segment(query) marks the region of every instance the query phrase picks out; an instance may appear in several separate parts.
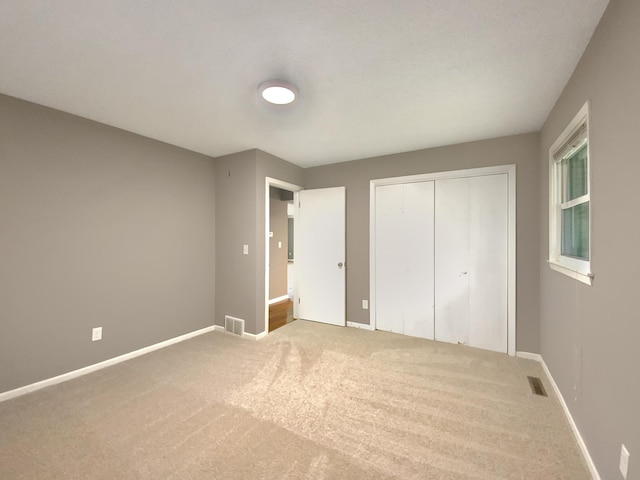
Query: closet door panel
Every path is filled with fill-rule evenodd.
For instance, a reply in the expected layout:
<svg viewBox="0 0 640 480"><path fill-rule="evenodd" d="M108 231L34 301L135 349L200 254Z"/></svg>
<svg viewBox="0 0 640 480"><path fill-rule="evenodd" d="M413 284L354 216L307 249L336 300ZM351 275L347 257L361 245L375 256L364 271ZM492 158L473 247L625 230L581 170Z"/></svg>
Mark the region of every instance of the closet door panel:
<svg viewBox="0 0 640 480"><path fill-rule="evenodd" d="M508 178L506 174L473 177L439 180L435 184L435 229L436 233L435 256L435 296L436 300L435 317L435 339L452 343L460 343L475 347L507 353L507 262L508 222Z"/></svg>
<svg viewBox="0 0 640 480"><path fill-rule="evenodd" d="M507 353L507 293L508 209L508 178L506 174L499 174L471 178L469 184L470 226L469 290L469 344L475 347Z"/></svg>
<svg viewBox="0 0 640 480"><path fill-rule="evenodd" d="M402 189L400 185L389 185L376 188L376 307L376 329L398 333L402 333L402 326L398 307L404 300L403 286L399 280L403 275L402 264L398 261L402 247L395 239L402 228L402 218L399 214L402 203Z"/></svg>
<svg viewBox="0 0 640 480"><path fill-rule="evenodd" d="M435 192L435 339L439 341L468 344L469 336L469 279L470 227L469 179L465 178L436 180Z"/></svg>
<svg viewBox="0 0 640 480"><path fill-rule="evenodd" d="M418 182L414 183L382 186L376 187L376 328L383 330L430 339L434 338L433 314L434 298L434 182Z"/></svg>

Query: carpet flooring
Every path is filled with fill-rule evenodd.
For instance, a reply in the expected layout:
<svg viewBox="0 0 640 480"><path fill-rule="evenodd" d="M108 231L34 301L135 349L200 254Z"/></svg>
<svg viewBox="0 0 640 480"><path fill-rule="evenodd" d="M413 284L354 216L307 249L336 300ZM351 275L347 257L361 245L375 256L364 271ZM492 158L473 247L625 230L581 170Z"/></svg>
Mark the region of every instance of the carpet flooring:
<svg viewBox="0 0 640 480"><path fill-rule="evenodd" d="M0 479L348 479L554 480L590 478L567 421L538 363L457 345L451 345L392 334L295 321L256 342L215 331L102 370L0 404ZM532 394L526 375L542 377L549 398Z"/></svg>

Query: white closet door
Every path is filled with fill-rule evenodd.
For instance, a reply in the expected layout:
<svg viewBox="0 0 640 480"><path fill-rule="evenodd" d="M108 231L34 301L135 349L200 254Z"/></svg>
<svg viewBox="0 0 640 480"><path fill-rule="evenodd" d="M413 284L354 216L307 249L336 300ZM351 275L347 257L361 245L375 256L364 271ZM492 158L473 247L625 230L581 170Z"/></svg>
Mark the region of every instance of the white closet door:
<svg viewBox="0 0 640 480"><path fill-rule="evenodd" d="M484 176L441 180L436 181L435 202L436 259L435 264L435 339L453 343L463 343L471 346L507 353L507 270L508 178L506 174Z"/></svg>
<svg viewBox="0 0 640 480"><path fill-rule="evenodd" d="M470 229L469 182L468 178L438 180L435 187L435 249L436 253L435 264L435 340L453 343L468 344L469 320L469 279Z"/></svg>
<svg viewBox="0 0 640 480"><path fill-rule="evenodd" d="M469 182L470 214L469 302L469 345L480 348L507 353L507 338L508 252L508 179L506 174L475 177Z"/></svg>
<svg viewBox="0 0 640 480"><path fill-rule="evenodd" d="M425 182L380 186L376 187L376 244L375 248L376 262L376 329L430 339L434 339L434 265L434 182Z"/></svg>

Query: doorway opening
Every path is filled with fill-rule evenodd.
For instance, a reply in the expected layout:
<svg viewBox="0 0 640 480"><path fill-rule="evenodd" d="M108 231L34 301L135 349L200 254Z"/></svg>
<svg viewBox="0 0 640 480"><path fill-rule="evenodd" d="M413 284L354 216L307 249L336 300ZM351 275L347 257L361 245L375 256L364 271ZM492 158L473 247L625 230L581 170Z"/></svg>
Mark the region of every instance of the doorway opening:
<svg viewBox="0 0 640 480"><path fill-rule="evenodd" d="M293 230L294 224L294 198L301 187L271 178L266 178L265 195L265 331L270 332L287 324L295 319L294 305L296 296L295 279L295 251Z"/></svg>

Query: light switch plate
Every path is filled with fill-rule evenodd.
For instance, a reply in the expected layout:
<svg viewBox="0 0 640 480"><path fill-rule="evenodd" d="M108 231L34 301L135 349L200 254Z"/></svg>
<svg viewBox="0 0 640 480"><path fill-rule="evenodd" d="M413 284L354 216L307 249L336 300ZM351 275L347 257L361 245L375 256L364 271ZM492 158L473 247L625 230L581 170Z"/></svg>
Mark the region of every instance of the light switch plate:
<svg viewBox="0 0 640 480"><path fill-rule="evenodd" d="M248 245L243 245L243 253L244 255L248 255L249 251L249 249Z"/></svg>
<svg viewBox="0 0 640 480"><path fill-rule="evenodd" d="M362 303L362 308L364 309L368 309L368 300L364 300L363 298Z"/></svg>

